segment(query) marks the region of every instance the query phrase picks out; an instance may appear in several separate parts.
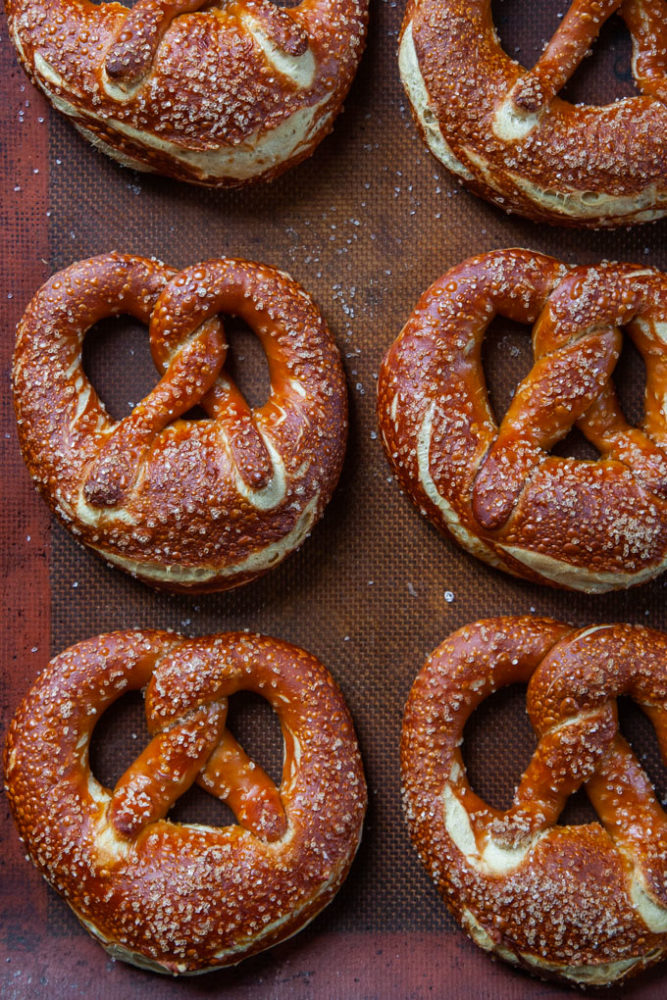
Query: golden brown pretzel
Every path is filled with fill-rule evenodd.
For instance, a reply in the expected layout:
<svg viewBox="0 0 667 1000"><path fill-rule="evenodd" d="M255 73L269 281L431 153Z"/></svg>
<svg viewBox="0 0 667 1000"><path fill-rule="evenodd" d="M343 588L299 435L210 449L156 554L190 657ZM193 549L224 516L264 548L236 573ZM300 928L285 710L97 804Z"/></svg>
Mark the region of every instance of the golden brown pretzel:
<svg viewBox="0 0 667 1000"><path fill-rule="evenodd" d="M624 624L576 630L552 621L526 617L491 619L459 629L434 651L415 681L405 711L402 744L402 765L406 813L416 849L452 912L479 946L540 976L558 976L578 984L600 985L623 979L667 956L667 819L644 772L618 731L615 698L628 693L651 719L667 765L667 636L653 630ZM530 680L526 703L539 743L515 793L513 806L504 813L482 800L469 785L460 748L466 721L480 702L503 685ZM583 784L602 822L579 826L555 825L568 797Z"/></svg>
<svg viewBox="0 0 667 1000"><path fill-rule="evenodd" d="M153 260L111 253L79 263L53 276L33 298L19 326L14 365L15 403L24 458L35 481L56 514L76 537L109 561L153 585L182 590L222 590L256 578L300 545L328 502L340 472L345 445L346 391L338 352L318 310L303 290L289 276L260 264L228 259L208 261L178 273ZM110 419L83 370L80 351L85 333L101 317L128 312L150 327L151 351L162 377L153 391L120 423ZM269 400L252 410L222 367L227 347L217 312L238 314L254 329L267 354L271 384ZM198 402L208 411L209 420L178 419Z"/></svg>
<svg viewBox="0 0 667 1000"><path fill-rule="evenodd" d="M365 783L353 725L341 694L326 669L310 654L279 640L241 633L190 639L157 630L101 635L71 647L51 662L17 711L9 731L5 754L7 792L19 832L34 863L67 901L83 924L115 957L159 972L190 973L231 965L294 934L330 902L346 876L360 839L366 800ZM91 734L103 711L125 692L145 687L147 722L153 739L111 792L91 774L88 757ZM280 718L284 742L283 776L279 789L225 729L228 697L238 690L251 690L266 698ZM221 827L172 823L166 816L173 803L195 780L231 806L240 824Z"/></svg>
<svg viewBox="0 0 667 1000"><path fill-rule="evenodd" d="M432 153L475 193L512 212L556 224L601 227L648 221L663 216L667 209L667 6L663 0L574 0L536 66L528 71L502 51L492 19L491 0L409 0L402 28L399 56L401 75L419 128ZM602 107L570 104L557 96L596 37L601 25L618 8L634 39L632 70L640 95Z"/></svg>
<svg viewBox="0 0 667 1000"><path fill-rule="evenodd" d="M386 453L403 486L421 510L441 529L474 555L510 573L541 582L592 592L628 587L653 578L667 567L667 362L666 357L667 277L654 269L615 263L569 269L551 257L513 248L475 257L449 271L426 291L384 360L379 377L378 414ZM485 330L497 312L521 323L534 323L535 366L519 386L499 428L490 409L480 354ZM621 413L609 380L621 349L620 325L625 327L645 360L647 379L644 418L640 428L629 427ZM599 461L581 461L548 453L576 422L601 453Z"/></svg>
<svg viewBox="0 0 667 1000"><path fill-rule="evenodd" d="M235 0L227 4L208 6L201 0L141 0L129 10L117 3L92 4L81 0L7 0L10 32L24 69L50 100L92 143L124 164L201 184L232 187L255 179L269 179L308 156L331 129L356 70L365 40L368 0L304 0L294 8L277 7L268 0Z"/></svg>

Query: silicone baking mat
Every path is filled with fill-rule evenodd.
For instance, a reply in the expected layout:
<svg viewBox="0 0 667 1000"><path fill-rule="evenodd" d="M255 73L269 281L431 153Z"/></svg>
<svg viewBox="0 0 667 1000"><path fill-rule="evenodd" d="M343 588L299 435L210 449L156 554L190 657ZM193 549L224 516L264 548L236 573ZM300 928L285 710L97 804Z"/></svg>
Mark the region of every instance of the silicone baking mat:
<svg viewBox="0 0 667 1000"><path fill-rule="evenodd" d="M0 993L11 1000L44 996L130 998L220 995L231 998L300 998L552 997L572 994L494 963L467 940L447 915L410 847L399 803L398 745L403 705L413 679L428 653L459 625L496 614L534 613L582 624L619 620L666 628L666 577L633 591L598 597L559 592L511 579L473 560L427 525L390 476L377 433L375 410L377 368L422 291L449 267L474 253L517 245L553 254L572 264L614 258L667 267L667 223L609 233L556 230L508 217L465 192L431 157L418 139L398 77L396 51L402 4L373 2L368 46L356 82L333 133L310 160L270 185L238 192L212 192L125 170L95 151L46 105L18 68L3 22L0 51L3 98L0 104L3 246L0 315L2 319L4 502L0 510L5 567L2 684L3 731L18 702L51 655L89 634L135 626L171 627L189 635L246 628L281 637L313 651L335 675L355 717L371 796L364 840L350 876L334 903L299 936L235 969L178 982L110 961L24 858L3 798L2 911L0 930ZM222 254L260 260L288 271L309 290L322 309L343 355L350 398L350 433L344 471L333 501L301 550L260 581L234 592L198 597L157 594L82 551L50 517L29 483L17 447L8 379L14 328L29 298L50 273L74 261L114 249L159 257L176 268ZM506 804L534 745L520 690L509 689L485 704L467 731L466 758L474 786L498 806ZM154 383L144 330L127 322L102 323L86 341L86 365L111 412L119 416ZM598 101L632 92L629 74L630 44L619 24L611 23L570 89L575 99ZM497 23L507 49L531 65L567 4L553 1L532 5L529 19L520 0L493 4ZM528 330L497 321L490 332L485 361L495 408L501 414L514 386L531 365ZM144 733L140 705L129 698L97 730L93 763L99 778L111 783L134 757ZM234 706L237 731L274 772L280 766L277 733L262 705L248 698ZM234 369L251 398L261 399L267 379L253 336L239 328L233 334ZM628 414L641 415L642 363L629 348L615 377ZM637 712L625 707L624 726L655 780L659 775L655 737ZM222 814L202 795L192 794L178 806L177 817L213 821ZM646 1000L665 991L660 971L626 987L624 996ZM581 795L567 808L570 819L585 822L590 810ZM574 437L566 446L584 452Z"/></svg>

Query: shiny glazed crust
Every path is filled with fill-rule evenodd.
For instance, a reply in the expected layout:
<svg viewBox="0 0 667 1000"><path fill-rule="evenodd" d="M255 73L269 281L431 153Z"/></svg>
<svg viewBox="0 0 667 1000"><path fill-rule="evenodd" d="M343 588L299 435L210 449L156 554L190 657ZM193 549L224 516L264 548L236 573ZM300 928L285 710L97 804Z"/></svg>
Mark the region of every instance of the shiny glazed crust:
<svg viewBox="0 0 667 1000"><path fill-rule="evenodd" d="M426 291L383 361L379 378L378 415L385 451L402 485L422 512L466 550L495 567L530 580L588 592L602 592L642 584L667 568L667 277L654 269L623 264L568 268L552 258L526 250L512 249L483 254L450 270ZM533 327L534 368L519 386L499 427L490 408L481 358L485 329L497 313ZM630 427L622 416L610 378L622 347L620 326L625 328L646 361L645 417L640 427ZM582 461L549 453L576 423L601 454L598 461Z"/></svg>
<svg viewBox="0 0 667 1000"><path fill-rule="evenodd" d="M667 45L667 5L661 0L574 0L536 66L528 71L502 50L492 19L491 0L409 0L402 28L399 55L400 73L421 135L435 156L471 190L507 211L552 224L597 227L626 225L661 218L667 210L667 77L664 56ZM596 38L600 26L618 7L633 37L632 70L640 95L602 107L570 104L556 96Z"/></svg>
<svg viewBox="0 0 667 1000"><path fill-rule="evenodd" d="M79 263L53 276L33 298L19 326L12 374L22 453L33 478L54 512L77 539L109 561L154 586L183 591L222 590L248 582L274 566L301 544L322 513L338 480L345 447L347 411L345 382L338 352L317 308L300 286L283 273L256 263L226 259L209 261L178 273L153 260L113 253ZM81 351L84 335L100 318L127 312L149 326L152 356L162 377L152 392L118 423L110 418L82 368ZM253 328L266 352L272 384L266 404L252 410L222 367L227 349L219 312L239 315ZM208 420L180 419L198 403L208 412Z"/></svg>
<svg viewBox="0 0 667 1000"><path fill-rule="evenodd" d="M459 629L434 651L415 681L405 711L402 740L402 767L405 809L415 847L456 919L480 947L543 978L557 977L576 985L605 985L631 976L667 956L667 819L643 770L618 731L615 698L626 693L638 702L654 726L664 761L667 765L667 636L650 629L626 625L600 626L578 630L548 620L525 617L489 619ZM468 784L461 748L465 723L478 704L503 685L528 682L527 709L539 742L507 812L492 808ZM583 784L601 821L579 826L555 825L568 797Z"/></svg>
<svg viewBox="0 0 667 1000"><path fill-rule="evenodd" d="M270 179L308 156L331 129L355 73L364 45L367 16L367 0L305 0L293 9L278 8L267 0L243 0L204 9L201 0L141 0L130 10L116 3L91 4L82 0L7 0L10 32L23 67L55 107L100 149L127 165L204 185L233 186L260 179Z"/></svg>
<svg viewBox="0 0 667 1000"><path fill-rule="evenodd" d="M19 708L9 730L5 753L6 789L18 830L34 863L69 904L83 924L115 957L157 972L176 974L201 972L233 964L296 933L331 900L345 878L359 843L366 801L365 782L352 722L340 692L326 669L312 655L278 640L245 633L190 639L157 630L101 635L70 648L51 662ZM153 740L110 791L91 775L88 758L90 737L100 715L124 692L146 687L146 719ZM279 789L225 729L228 696L248 689L266 698L280 718L284 742L283 773ZM231 806L240 824L220 828L171 822L165 817L172 804L195 780Z"/></svg>

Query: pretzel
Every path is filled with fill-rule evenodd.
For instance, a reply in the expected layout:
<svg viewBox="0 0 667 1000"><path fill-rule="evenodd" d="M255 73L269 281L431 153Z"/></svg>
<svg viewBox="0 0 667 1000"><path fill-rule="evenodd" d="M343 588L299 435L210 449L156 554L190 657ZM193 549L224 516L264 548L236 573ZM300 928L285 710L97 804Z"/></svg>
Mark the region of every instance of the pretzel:
<svg viewBox="0 0 667 1000"><path fill-rule="evenodd" d="M667 4L660 0L574 0L534 68L528 71L502 50L493 21L490 0L409 0L402 27L399 54L400 73L421 135L435 157L475 193L506 210L552 224L595 227L610 227L655 220L667 213ZM632 74L640 94L603 107L572 104L556 96L591 47L603 23L618 9L633 38Z"/></svg>
<svg viewBox="0 0 667 1000"><path fill-rule="evenodd" d="M116 958L158 972L176 974L200 972L234 964L294 934L330 902L345 878L359 843L366 801L365 783L353 725L342 696L327 670L309 653L276 639L240 633L189 639L164 631L116 632L80 642L52 660L17 711L9 730L5 752L6 786L16 824L33 862L64 898L87 930ZM146 718L152 740L111 790L102 786L91 773L88 759L91 736L99 717L122 693L146 687ZM255 692L267 700L280 718L284 743L283 777L278 789L225 728L228 697L241 689ZM218 827L170 822L167 810L195 782L230 805L238 824Z"/></svg>
<svg viewBox="0 0 667 1000"><path fill-rule="evenodd" d="M52 277L34 297L19 325L13 375L20 442L28 470L55 513L78 540L114 564L153 586L183 591L220 590L246 583L276 565L302 542L328 503L341 469L346 433L346 391L338 351L315 305L289 276L260 264L230 259L212 260L177 273L157 261L111 253L78 263ZM122 421L111 420L84 372L80 353L85 332L102 317L127 312L148 326L152 353L161 377L154 389ZM267 355L272 391L265 405L251 409L224 369L226 343L218 312L236 313L254 329ZM208 413L206 420L179 420L198 402Z"/></svg>
<svg viewBox="0 0 667 1000"><path fill-rule="evenodd" d="M153 171L188 182L213 186L236 186L256 180L268 180L308 157L331 128L354 76L364 46L368 0L304 0L293 8L276 7L270 0L238 0L208 7L202 0L140 0L129 9L117 3L90 4L71 0L7 0L10 33L24 69L58 111L98 148L133 169Z"/></svg>
<svg viewBox="0 0 667 1000"><path fill-rule="evenodd" d="M580 985L604 985L630 976L667 956L667 819L647 778L618 729L615 698L629 693L653 723L667 765L667 636L647 628L616 624L577 630L549 620L526 617L489 619L459 629L434 651L416 679L405 710L401 750L405 808L415 848L456 919L479 946L542 977L556 977ZM479 703L501 686L529 682L526 705L539 742L507 812L493 808L470 788L460 747L466 721ZM555 825L568 797L583 785L602 823L576 826Z"/></svg>
<svg viewBox="0 0 667 1000"><path fill-rule="evenodd" d="M476 256L449 271L426 291L384 360L379 377L378 415L386 453L404 489L434 524L472 554L498 568L529 580L589 592L600 592L637 585L655 577L667 567L667 363L665 356L667 277L654 269L616 263L569 269L554 259L519 248ZM497 312L523 324L533 324L534 368L519 386L499 427L489 405L480 354L485 330ZM621 349L620 326L624 326L646 362L645 416L640 427L630 427L623 418L609 379ZM575 423L601 452L598 461L582 461L548 453Z"/></svg>

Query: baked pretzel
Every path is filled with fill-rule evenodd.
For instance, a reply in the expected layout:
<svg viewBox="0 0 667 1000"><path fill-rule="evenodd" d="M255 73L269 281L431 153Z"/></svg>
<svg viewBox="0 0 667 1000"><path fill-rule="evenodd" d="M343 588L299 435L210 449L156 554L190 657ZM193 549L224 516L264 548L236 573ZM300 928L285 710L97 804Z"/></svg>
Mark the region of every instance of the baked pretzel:
<svg viewBox="0 0 667 1000"><path fill-rule="evenodd" d="M129 631L99 636L73 646L50 663L17 711L8 733L5 753L6 787L19 834L36 866L65 899L84 926L116 958L159 972L175 974L201 972L233 964L294 934L329 903L346 877L359 842L366 802L365 783L353 725L342 696L328 672L313 656L284 642L256 635L232 634L192 639L161 631ZM146 718L152 740L111 790L102 786L89 770L90 737L102 713L125 692L146 687ZM228 697L239 690L250 690L266 698L280 719L284 743L283 777L278 789L225 728ZM232 808L239 824L222 827L173 823L166 816L172 805L195 781Z"/></svg>
<svg viewBox="0 0 667 1000"><path fill-rule="evenodd" d="M368 0L304 0L294 8L277 7L268 0L234 0L230 4L207 5L201 0L140 0L129 9L117 3L90 4L79 0L6 0L10 32L24 69L57 110L63 113L93 144L130 168L153 171L193 183L216 186L236 186L253 180L270 179L310 155L330 129L352 81L365 43Z"/></svg>
<svg viewBox="0 0 667 1000"><path fill-rule="evenodd" d="M415 681L405 711L402 741L402 767L406 813L416 849L455 917L479 946L540 976L559 977L580 985L603 985L628 977L667 956L667 819L643 770L618 730L615 698L626 693L638 702L655 727L664 761L667 765L667 636L650 629L619 624L576 630L549 620L525 618L494 618L467 626L454 633L433 653ZM507 812L494 808L480 798L469 785L460 748L466 721L481 701L505 684L529 682L526 705L539 742ZM583 784L603 825L557 826L557 820L568 797Z"/></svg>
<svg viewBox="0 0 667 1000"><path fill-rule="evenodd" d="M384 360L379 377L378 415L386 453L404 488L422 512L472 554L498 568L533 581L590 592L601 592L641 584L667 568L667 365L664 334L667 315L667 277L654 269L614 263L568 269L556 260L527 250L511 249L474 257L449 271L426 291ZM534 368L519 386L499 427L489 405L481 357L484 332L496 313L533 327ZM644 417L641 427L630 427L624 419L609 379L621 350L621 326L625 327L645 360L647 380ZM575 422L600 452L599 461L584 461L548 453Z"/></svg>
<svg viewBox="0 0 667 1000"><path fill-rule="evenodd" d="M289 276L261 264L229 259L207 261L178 273L156 261L111 253L78 263L53 276L33 298L19 326L13 372L20 442L29 471L55 513L78 539L114 564L152 585L177 590L221 590L247 582L276 565L300 544L320 516L337 482L344 452L346 425L346 390L338 352L318 310L303 290ZM82 368L81 351L85 332L102 317L127 312L149 327L151 352L162 377L149 395L118 423L110 418ZM218 312L238 314L254 329L267 355L272 391L266 404L252 410L222 367L227 347ZM208 420L179 420L198 402L207 412Z"/></svg>
<svg viewBox="0 0 667 1000"><path fill-rule="evenodd" d="M399 55L400 72L419 130L432 153L472 191L508 211L553 224L607 227L654 220L667 213L667 4L662 0L574 0L534 68L529 71L504 53L495 30L490 0L409 0L402 28ZM556 96L592 45L602 24L618 9L633 38L632 72L640 95L602 107L572 104Z"/></svg>

